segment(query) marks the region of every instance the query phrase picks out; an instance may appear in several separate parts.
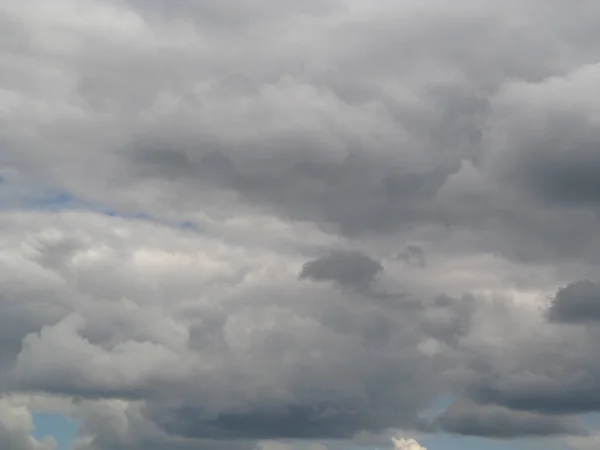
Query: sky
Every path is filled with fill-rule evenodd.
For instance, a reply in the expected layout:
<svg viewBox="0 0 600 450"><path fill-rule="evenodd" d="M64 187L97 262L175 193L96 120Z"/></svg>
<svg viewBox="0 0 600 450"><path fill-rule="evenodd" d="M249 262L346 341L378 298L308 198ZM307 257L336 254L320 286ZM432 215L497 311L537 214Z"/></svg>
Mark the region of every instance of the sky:
<svg viewBox="0 0 600 450"><path fill-rule="evenodd" d="M56 450L69 450L73 441L76 436L79 424L76 420L71 420L60 414L54 413L42 413L32 415L32 421L34 428L33 437L38 440L43 440L45 437L50 436L55 439L57 445Z"/></svg>
<svg viewBox="0 0 600 450"><path fill-rule="evenodd" d="M19 450L592 450L600 446L600 60L600 2L552 0L254 0L0 0L0 449Z"/></svg>

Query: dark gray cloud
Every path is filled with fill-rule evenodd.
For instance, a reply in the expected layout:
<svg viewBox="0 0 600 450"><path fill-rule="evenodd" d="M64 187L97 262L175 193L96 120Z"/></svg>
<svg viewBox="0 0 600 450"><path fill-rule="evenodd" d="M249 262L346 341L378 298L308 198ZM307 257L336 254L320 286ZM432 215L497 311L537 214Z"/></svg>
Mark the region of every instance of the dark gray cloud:
<svg viewBox="0 0 600 450"><path fill-rule="evenodd" d="M333 281L343 286L350 286L362 288L368 287L373 281L378 273L383 272L383 267L380 262L374 260L368 256L356 251L334 251L330 255L305 263L299 275L300 279L310 279L314 281Z"/></svg>
<svg viewBox="0 0 600 450"><path fill-rule="evenodd" d="M351 439L358 430L371 430L378 431L395 426L399 417L388 411L386 418L379 412L360 411L350 407L346 409L343 405L312 404L310 405L287 405L264 411L256 410L247 413L241 412L224 413L215 417L204 418L201 411L184 407L178 410L170 410L159 406L156 412L146 411L150 418L168 433L194 438L207 437L214 439L341 439Z"/></svg>
<svg viewBox="0 0 600 450"><path fill-rule="evenodd" d="M598 284L588 280L580 280L572 283L560 289L557 293L552 302L548 312L550 319L557 322L574 323L578 323L595 322L600 321L600 287Z"/></svg>
<svg viewBox="0 0 600 450"><path fill-rule="evenodd" d="M600 398L596 393L598 388L597 373L581 373L582 368L573 366L568 369L577 372L572 377L567 374L554 375L550 373L542 371L529 375L525 371L511 377L504 375L507 379L500 386L489 379L486 384L474 384L469 393L477 400L482 402L499 404L514 409L528 411L535 411L550 414L568 414L587 413L596 411L600 404Z"/></svg>
<svg viewBox="0 0 600 450"><path fill-rule="evenodd" d="M547 321L547 310L541 302L528 318L518 318L515 311L501 319L500 310L496 319L498 328L513 329L513 336L506 335L500 340L484 343L471 342L466 346L471 352L465 377L461 382L464 392L477 403L487 405L498 405L514 410L557 416L594 412L600 407L599 389L600 385L600 367L598 363L598 351L596 343L599 336L599 328L592 326L566 326L562 323Z"/></svg>
<svg viewBox="0 0 600 450"><path fill-rule="evenodd" d="M443 413L436 420L436 425L441 427L444 431L463 435L491 437L505 439L520 437L543 436L567 434L578 435L587 434L585 427L575 419L553 416L546 416L534 413L516 411L497 406L478 405L468 400L458 399Z"/></svg>
<svg viewBox="0 0 600 450"><path fill-rule="evenodd" d="M200 449L219 450L230 448L237 450L248 450L257 448L257 442L249 440L223 441L206 438L191 439L174 434L169 434L158 428L140 413L140 403L134 403L127 405L109 401L83 401L76 402L75 410L85 419L80 430L80 435L87 437L76 442L73 447L78 450L99 450L107 448L116 450L141 449L162 450L166 448L175 448L183 450L196 450Z"/></svg>
<svg viewBox="0 0 600 450"><path fill-rule="evenodd" d="M600 164L596 149L598 138L594 116L586 113L586 109L595 107L596 100L581 94L590 88L597 77L599 68L596 64L589 64L560 77L553 77L536 84L521 82L510 83L502 90L494 101L494 117L503 114L506 119L496 121L489 137L490 164L494 164L500 178L520 187L521 191L537 197L542 201L555 207L578 208L584 206L597 207L600 197L600 186L595 175ZM570 100L564 104L560 102L566 95Z"/></svg>

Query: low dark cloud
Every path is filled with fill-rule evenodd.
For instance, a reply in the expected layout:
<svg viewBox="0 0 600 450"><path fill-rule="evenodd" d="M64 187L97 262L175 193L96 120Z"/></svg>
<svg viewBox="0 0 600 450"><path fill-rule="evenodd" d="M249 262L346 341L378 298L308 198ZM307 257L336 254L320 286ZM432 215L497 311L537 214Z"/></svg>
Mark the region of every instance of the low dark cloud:
<svg viewBox="0 0 600 450"><path fill-rule="evenodd" d="M600 411L600 376L598 284L600 274L598 78L599 2L580 0L574 6L562 0L465 0L460 2L403 0L234 1L72 0L0 2L0 181L0 393L82 399L72 411L82 424L77 450L264 448L279 440L350 439L353 435L384 436L422 426L422 414L447 395L468 397L438 418L442 432L500 438L580 433L574 414Z"/></svg>
<svg viewBox="0 0 600 450"><path fill-rule="evenodd" d="M489 154L500 179L510 182L529 194L554 207L575 208L588 207L597 208L600 198L600 185L596 174L600 161L596 147L599 136L596 127L595 118L585 113L585 109L595 107L597 99L580 95L594 84L599 72L599 66L590 63L562 76L549 78L539 83L516 81L505 86L493 102L494 115L505 115L508 120L498 120L488 136ZM565 103L560 100L566 97L571 99Z"/></svg>
<svg viewBox="0 0 600 450"><path fill-rule="evenodd" d="M383 267L381 263L359 252L347 251L336 251L327 256L305 263L299 275L300 279L310 279L314 281L333 281L343 286L349 286L361 288L366 288L372 283L378 273L383 272Z"/></svg>
<svg viewBox="0 0 600 450"><path fill-rule="evenodd" d="M558 416L592 413L600 408L600 369L597 344L600 330L594 326L564 326L573 323L574 315L569 319L554 315L554 320L548 321L548 310L541 301L529 318L518 318L516 309L502 320L497 315L496 322L504 322L503 327L513 330L513 334L493 343L473 343L466 346L470 348L469 368L463 381L464 390L476 403L486 405L498 405L509 409L545 415Z"/></svg>
<svg viewBox="0 0 600 450"><path fill-rule="evenodd" d="M449 408L436 419L436 424L446 432L472 436L480 436L507 439L518 437L546 436L555 435L584 435L588 433L580 422L572 418L543 415L527 412L517 411L494 405L480 405L464 399L455 400Z"/></svg>
<svg viewBox="0 0 600 450"><path fill-rule="evenodd" d="M534 367L525 367L517 373L512 375L503 375L504 380L499 383L489 379L483 384L473 384L469 393L478 401L487 403L503 405L509 408L524 411L534 411L547 414L567 414L590 413L596 411L600 406L600 397L597 392L599 386L597 368L574 364L570 366L567 373L553 373L549 370L538 370L533 373L528 373ZM563 359L562 355L549 355L549 358ZM593 372L586 373L590 368Z"/></svg>
<svg viewBox="0 0 600 450"><path fill-rule="evenodd" d="M580 280L572 283L558 290L558 291L552 302L548 313L551 320L556 322L573 323L583 323L596 322L600 321L600 287L598 284L588 280Z"/></svg>
<svg viewBox="0 0 600 450"><path fill-rule="evenodd" d="M378 413L349 409L345 410L341 405L311 404L313 405L289 405L273 408L269 411L236 412L224 413L215 417L204 418L201 411L188 408L177 410L170 410L158 407L155 413L146 410L147 416L168 433L195 438L207 437L213 439L229 440L242 438L247 439L351 439L358 430L378 431L395 426L394 416L390 412L387 418L379 417Z"/></svg>

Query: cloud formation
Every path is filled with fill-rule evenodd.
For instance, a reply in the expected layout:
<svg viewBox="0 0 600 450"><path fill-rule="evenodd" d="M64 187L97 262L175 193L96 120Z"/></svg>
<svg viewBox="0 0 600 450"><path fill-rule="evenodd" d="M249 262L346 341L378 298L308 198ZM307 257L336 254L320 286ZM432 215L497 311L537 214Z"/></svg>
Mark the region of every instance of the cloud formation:
<svg viewBox="0 0 600 450"><path fill-rule="evenodd" d="M0 441L3 447L12 450L54 450L58 447L56 441L51 437L47 437L41 442L30 436L34 429L30 412L25 407L13 405L6 399L2 398L0 401Z"/></svg>
<svg viewBox="0 0 600 450"><path fill-rule="evenodd" d="M576 323L595 322L600 321L600 286L588 280L582 280L572 283L563 288L559 289L550 307L549 314L551 319L558 322Z"/></svg>
<svg viewBox="0 0 600 450"><path fill-rule="evenodd" d="M421 446L417 441L413 439L399 438L392 438L392 442L395 450L427 450L426 448Z"/></svg>
<svg viewBox="0 0 600 450"><path fill-rule="evenodd" d="M23 0L0 5L0 394L48 398L82 421L76 450L248 449L315 444L329 448L358 436L387 436L398 430L505 438L569 435L585 440L579 415L600 410L599 318L600 232L597 225L600 202L598 135L598 2L464 0L459 5L445 1L383 0L238 1L106 0ZM51 445L32 441L26 412L9 430L24 450ZM460 398L448 409L424 418L441 398ZM396 441L395 445L419 450L417 441ZM11 406L5 417L22 414Z"/></svg>

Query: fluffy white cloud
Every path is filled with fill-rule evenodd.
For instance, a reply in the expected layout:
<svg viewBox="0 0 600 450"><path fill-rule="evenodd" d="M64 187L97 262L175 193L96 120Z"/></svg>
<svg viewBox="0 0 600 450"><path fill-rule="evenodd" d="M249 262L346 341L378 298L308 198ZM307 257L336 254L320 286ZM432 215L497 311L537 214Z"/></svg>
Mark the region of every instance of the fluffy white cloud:
<svg viewBox="0 0 600 450"><path fill-rule="evenodd" d="M3 448L10 450L56 450L57 444L53 437L48 437L40 442L31 435L34 430L31 414L26 407L12 404L10 400L6 398L0 398L0 442Z"/></svg>
<svg viewBox="0 0 600 450"><path fill-rule="evenodd" d="M409 438L408 439L404 438L392 438L393 445L395 450L428 450L419 444L415 439Z"/></svg>

